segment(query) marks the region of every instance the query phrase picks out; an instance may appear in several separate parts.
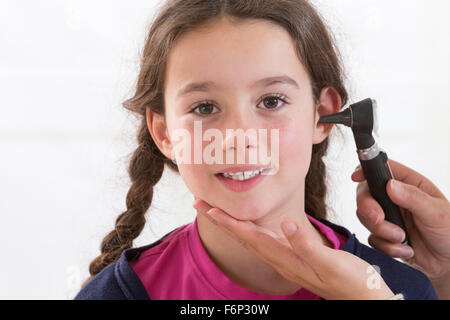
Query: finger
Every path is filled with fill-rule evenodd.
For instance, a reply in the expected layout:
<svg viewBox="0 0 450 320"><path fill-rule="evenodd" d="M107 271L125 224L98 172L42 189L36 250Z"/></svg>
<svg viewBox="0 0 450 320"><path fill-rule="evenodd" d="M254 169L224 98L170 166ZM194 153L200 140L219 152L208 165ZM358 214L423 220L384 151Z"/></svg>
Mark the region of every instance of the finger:
<svg viewBox="0 0 450 320"><path fill-rule="evenodd" d="M414 250L410 246L397 243L392 243L381 238L373 234L371 234L368 239L368 243L373 247L378 250L392 257L397 258L408 259L412 258L414 254Z"/></svg>
<svg viewBox="0 0 450 320"><path fill-rule="evenodd" d="M361 182L365 180L365 178L364 174L360 165L358 165L355 170L352 174L351 179L356 182Z"/></svg>
<svg viewBox="0 0 450 320"><path fill-rule="evenodd" d="M245 242L230 231L233 228L229 226L236 223L237 219L234 218L217 208L213 207L203 200L199 199L194 201L193 206L197 211L200 214L205 217L214 224L230 235L233 238L239 242L242 246L247 247L247 243ZM212 212L212 209L216 209L220 212L216 214Z"/></svg>
<svg viewBox="0 0 450 320"><path fill-rule="evenodd" d="M388 241L392 243L399 243L403 242L406 236L404 230L398 226L386 220L382 220L375 225L370 225L369 223L365 224L365 225L370 232L376 236L384 240L384 241Z"/></svg>
<svg viewBox="0 0 450 320"><path fill-rule="evenodd" d="M423 222L428 222L432 221L438 223L441 216L442 207L440 204L440 199L434 198L421 190L415 186L403 183L403 182L391 179L388 183L387 190L388 195L394 203L403 208L408 210L416 218L417 218Z"/></svg>
<svg viewBox="0 0 450 320"><path fill-rule="evenodd" d="M412 185L417 187L432 197L446 199L443 193L428 179L414 170L410 168L405 166L398 162L388 158L389 165L391 169L394 179L401 181L407 184ZM365 180L364 174L359 164L352 174L351 179L356 182L361 182Z"/></svg>
<svg viewBox="0 0 450 320"><path fill-rule="evenodd" d="M258 233L265 233L275 238L279 237L273 232L264 228L257 226L250 221L245 221L236 219L228 214L222 210L211 206L206 202L202 200L195 200L193 206L195 208L196 208L198 212L202 214L217 225L233 235L233 237L237 239L244 245L246 238L253 229L257 229Z"/></svg>
<svg viewBox="0 0 450 320"><path fill-rule="evenodd" d="M370 193L367 182L363 182L358 185L357 190L357 209L356 214L361 223L372 233L386 240L394 243L402 241L405 236L404 231L399 227L385 220L385 215L383 210L377 201L374 199Z"/></svg>
<svg viewBox="0 0 450 320"><path fill-rule="evenodd" d="M445 198L442 192L428 179L419 173L412 169L396 161L389 159L388 161L392 171L395 180L398 180L406 184L410 185L415 186L424 192L433 197L441 198Z"/></svg>
<svg viewBox="0 0 450 320"><path fill-rule="evenodd" d="M281 227L286 237L289 241L295 253L300 257L302 261L307 261L308 265L312 266L315 273L321 281L320 274L328 272L328 268L333 264L332 260L334 255L334 250L330 249L314 239L295 219L289 218L282 221Z"/></svg>
<svg viewBox="0 0 450 320"><path fill-rule="evenodd" d="M243 245L248 248L252 247L264 255L270 257L278 250L282 250L283 243L278 235L272 231L259 226L250 221L246 220L246 221L235 219L225 212L217 208L213 208L206 213L205 214L217 224L228 232L231 236L239 241ZM287 247L288 242L284 240L284 247Z"/></svg>
<svg viewBox="0 0 450 320"><path fill-rule="evenodd" d="M198 211L206 213L209 210L213 208L211 205L210 205L205 201L197 197L193 203L193 207Z"/></svg>
<svg viewBox="0 0 450 320"><path fill-rule="evenodd" d="M302 261L306 261L314 273L315 277L309 278L311 285L316 288L316 292L320 292L324 286L328 287L337 281L341 281L342 276L348 274L350 270L359 270L362 266L366 267L369 266L366 262L345 251L332 249L324 245L319 241L314 241L312 237L293 219L285 219L282 223L282 228L292 247L295 253L299 256ZM294 227L288 227L290 223Z"/></svg>
<svg viewBox="0 0 450 320"><path fill-rule="evenodd" d="M385 217L384 212L382 208L379 204L372 196L369 189L368 185L366 181L358 183L356 195L357 199L357 215L360 221L371 231L379 222L383 221Z"/></svg>

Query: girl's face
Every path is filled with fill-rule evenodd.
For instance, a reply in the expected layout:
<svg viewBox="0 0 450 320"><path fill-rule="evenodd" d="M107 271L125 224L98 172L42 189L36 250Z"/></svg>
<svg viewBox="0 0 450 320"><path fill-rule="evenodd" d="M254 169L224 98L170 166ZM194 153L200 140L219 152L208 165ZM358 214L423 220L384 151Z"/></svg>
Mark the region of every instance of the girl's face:
<svg viewBox="0 0 450 320"><path fill-rule="evenodd" d="M247 20L236 23L224 18L218 22L185 34L177 40L169 55L165 83L165 122L167 139L163 144L162 150L169 158L177 139L171 139L176 130L183 129L189 132L191 149L191 163L178 163L179 173L190 191L197 197L241 220L255 220L274 210L279 209L294 198L300 210L304 210L303 200L304 196L304 181L309 168L313 144L322 142L328 136L322 126L316 126L319 117L314 102L310 80L306 71L296 54L291 36L282 28L265 20ZM274 143L278 143L278 168L275 174L266 175L258 184L248 190L239 192L231 190L224 185L216 175L224 169L241 165L237 161L238 149L228 147L226 129L256 129L267 129L267 148L269 155ZM219 164L206 164L202 157L201 164L194 164L194 120L202 123L202 133L211 128L219 129L223 137L223 162ZM188 84L210 82L208 86L193 86L189 92L184 91ZM234 162L230 164L225 162L227 149L234 155ZM278 129L278 142L271 138L271 129ZM249 149L243 149L245 154L245 164L249 164ZM202 152L211 141L200 141ZM260 148L256 142L250 144L247 148ZM280 77L277 81L265 81L261 79Z"/></svg>

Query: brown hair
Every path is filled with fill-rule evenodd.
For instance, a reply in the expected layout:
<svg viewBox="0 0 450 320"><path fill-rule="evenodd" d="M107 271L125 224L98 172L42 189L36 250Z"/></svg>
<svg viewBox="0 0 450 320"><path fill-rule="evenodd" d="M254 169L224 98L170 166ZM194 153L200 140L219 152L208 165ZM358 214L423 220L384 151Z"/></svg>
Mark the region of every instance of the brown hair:
<svg viewBox="0 0 450 320"><path fill-rule="evenodd" d="M143 118L137 133L138 146L132 155L128 169L131 185L126 197L126 210L117 217L114 230L107 234L101 244L101 254L90 263L89 269L91 278L107 266L118 260L122 251L132 246L134 240L141 232L145 224L145 214L151 205L154 186L161 178L165 165L178 173L177 166L162 154L154 142L149 132L146 121L146 108L164 117L165 109L163 96L166 65L169 51L176 39L186 32L202 26L225 15L235 19L265 19L281 26L291 35L295 42L297 53L310 78L315 102L319 100L321 89L327 86L334 87L341 96L342 106L347 103L347 92L343 83L342 64L336 47L330 33L315 9L307 0L167 0L160 9L151 26L147 36L143 52L134 96L123 103L123 107ZM305 211L314 217L326 219L327 207L325 203L326 190L326 169L322 158L328 149L328 137L321 143L313 146L311 162L305 183Z"/></svg>

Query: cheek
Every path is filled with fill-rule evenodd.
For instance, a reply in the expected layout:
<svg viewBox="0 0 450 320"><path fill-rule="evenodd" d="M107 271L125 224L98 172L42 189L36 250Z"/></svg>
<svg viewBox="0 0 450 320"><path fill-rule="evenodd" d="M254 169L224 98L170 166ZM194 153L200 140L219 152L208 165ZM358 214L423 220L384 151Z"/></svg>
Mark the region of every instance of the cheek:
<svg viewBox="0 0 450 320"><path fill-rule="evenodd" d="M279 167L283 173L292 172L291 176L299 177L299 173L303 177L305 177L309 167L312 150L312 132L311 123L304 117L298 117L296 118L292 118L282 123L275 128L279 130L279 151L278 149L279 157ZM272 144L271 147L273 149Z"/></svg>
<svg viewBox="0 0 450 320"><path fill-rule="evenodd" d="M204 196L205 183L207 176L206 170L199 165L195 165L179 164L178 167L180 175L187 187L191 192L193 194L200 197Z"/></svg>
<svg viewBox="0 0 450 320"><path fill-rule="evenodd" d="M200 195L205 187L205 182L211 170L211 167L205 164L202 157L202 151L209 142L205 141L201 137L196 137L194 131L194 123L188 123L178 127L185 132L182 139L178 139L173 149L176 149L178 166L179 172L186 185L194 195ZM195 153L197 153L197 158L200 154L201 159L196 159L201 163L196 163ZM197 139L197 143L193 143L195 139ZM197 148L197 152L195 152L196 147Z"/></svg>
<svg viewBox="0 0 450 320"><path fill-rule="evenodd" d="M177 126L171 129L171 135L173 151L174 156L176 154L178 163L190 164L194 164L197 166L201 166L204 164L203 151L210 141L204 141L203 139L205 128L206 127L199 122L195 123L192 121L180 121Z"/></svg>

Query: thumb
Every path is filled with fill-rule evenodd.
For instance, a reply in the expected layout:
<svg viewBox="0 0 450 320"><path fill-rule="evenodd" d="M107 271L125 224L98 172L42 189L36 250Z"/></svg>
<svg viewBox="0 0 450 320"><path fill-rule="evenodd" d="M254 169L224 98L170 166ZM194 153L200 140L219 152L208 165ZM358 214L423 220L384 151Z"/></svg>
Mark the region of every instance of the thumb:
<svg viewBox="0 0 450 320"><path fill-rule="evenodd" d="M435 199L415 186L407 184L397 180L391 179L388 184L387 192L392 201L399 206L406 209L411 212L413 216L417 218L425 221L434 218L434 203Z"/></svg>
<svg viewBox="0 0 450 320"><path fill-rule="evenodd" d="M321 243L315 240L310 233L307 232L296 220L288 218L284 220L281 225L283 232L290 243L295 253L303 260L313 267L314 270L319 271L323 269L331 263L329 256L326 251L328 248Z"/></svg>

